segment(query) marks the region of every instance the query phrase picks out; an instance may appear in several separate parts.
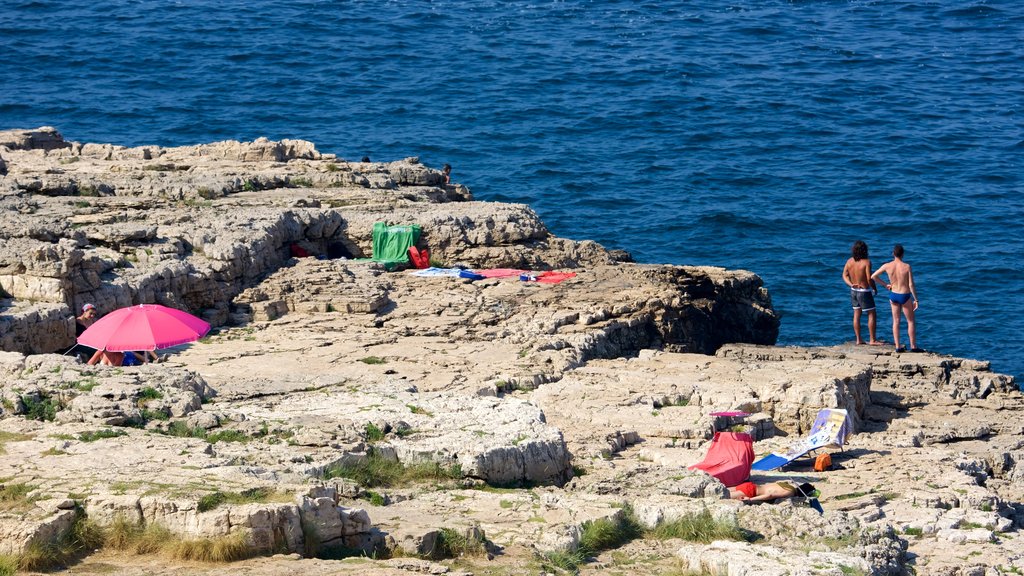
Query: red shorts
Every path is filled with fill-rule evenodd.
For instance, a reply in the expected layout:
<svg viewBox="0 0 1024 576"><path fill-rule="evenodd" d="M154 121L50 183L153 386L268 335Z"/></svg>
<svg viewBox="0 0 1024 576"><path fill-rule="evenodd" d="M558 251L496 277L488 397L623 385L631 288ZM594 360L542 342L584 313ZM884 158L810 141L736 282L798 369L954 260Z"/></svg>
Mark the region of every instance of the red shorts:
<svg viewBox="0 0 1024 576"><path fill-rule="evenodd" d="M738 485L734 488L742 493L749 498L752 498L756 496L757 488L755 484L751 482L745 482Z"/></svg>

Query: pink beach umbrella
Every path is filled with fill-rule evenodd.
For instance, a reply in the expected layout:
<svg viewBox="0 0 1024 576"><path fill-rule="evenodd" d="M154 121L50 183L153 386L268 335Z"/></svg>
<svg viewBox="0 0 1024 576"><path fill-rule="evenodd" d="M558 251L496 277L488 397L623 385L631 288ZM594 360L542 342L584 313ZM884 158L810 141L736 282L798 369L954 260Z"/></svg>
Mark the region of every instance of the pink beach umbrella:
<svg viewBox="0 0 1024 576"><path fill-rule="evenodd" d="M106 349L113 352L161 349L198 340L208 333L211 327L208 323L188 313L175 309L153 304L142 304L116 310L102 317L82 333L77 339L77 343L100 350Z"/></svg>

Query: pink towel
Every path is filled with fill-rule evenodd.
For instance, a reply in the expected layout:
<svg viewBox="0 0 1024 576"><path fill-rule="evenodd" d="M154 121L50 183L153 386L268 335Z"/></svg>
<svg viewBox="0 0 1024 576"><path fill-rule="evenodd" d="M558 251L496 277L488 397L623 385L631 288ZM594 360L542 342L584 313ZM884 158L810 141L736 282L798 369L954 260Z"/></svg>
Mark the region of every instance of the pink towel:
<svg viewBox="0 0 1024 576"><path fill-rule="evenodd" d="M496 269L475 270L476 273L487 278L498 278L518 276L528 271L516 269L500 268Z"/></svg>

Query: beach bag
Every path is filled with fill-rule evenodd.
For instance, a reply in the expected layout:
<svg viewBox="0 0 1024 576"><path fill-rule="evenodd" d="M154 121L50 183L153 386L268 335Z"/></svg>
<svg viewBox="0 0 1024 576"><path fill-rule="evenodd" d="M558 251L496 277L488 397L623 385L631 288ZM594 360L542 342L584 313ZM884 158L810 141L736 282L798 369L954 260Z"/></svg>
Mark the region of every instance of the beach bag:
<svg viewBox="0 0 1024 576"><path fill-rule="evenodd" d="M829 453L822 453L816 457L813 468L817 472L823 472L831 469L832 465L831 457Z"/></svg>
<svg viewBox="0 0 1024 576"><path fill-rule="evenodd" d="M413 266L418 269L427 269L430 265L430 260L429 251L425 249L423 250L419 250L414 246L410 246L408 250L409 257Z"/></svg>

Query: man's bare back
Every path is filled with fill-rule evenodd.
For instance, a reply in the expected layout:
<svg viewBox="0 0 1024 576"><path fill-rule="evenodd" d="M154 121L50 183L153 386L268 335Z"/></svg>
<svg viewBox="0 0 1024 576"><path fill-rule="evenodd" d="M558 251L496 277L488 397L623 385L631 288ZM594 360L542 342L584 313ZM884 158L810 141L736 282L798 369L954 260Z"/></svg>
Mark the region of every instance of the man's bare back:
<svg viewBox="0 0 1024 576"><path fill-rule="evenodd" d="M910 265L897 258L892 261L888 262L881 267L878 272L883 272L887 274L889 282L885 287L892 292L901 293L911 293L912 281L912 275Z"/></svg>
<svg viewBox="0 0 1024 576"><path fill-rule="evenodd" d="M851 257L847 261L844 267L843 276L849 286L855 289L869 289L873 288L873 283L871 280L871 261L863 258L858 261Z"/></svg>

